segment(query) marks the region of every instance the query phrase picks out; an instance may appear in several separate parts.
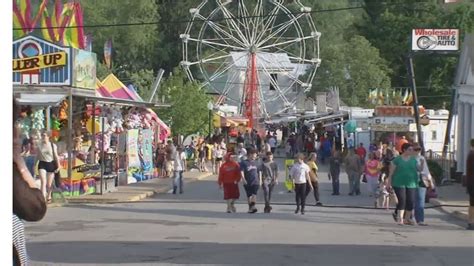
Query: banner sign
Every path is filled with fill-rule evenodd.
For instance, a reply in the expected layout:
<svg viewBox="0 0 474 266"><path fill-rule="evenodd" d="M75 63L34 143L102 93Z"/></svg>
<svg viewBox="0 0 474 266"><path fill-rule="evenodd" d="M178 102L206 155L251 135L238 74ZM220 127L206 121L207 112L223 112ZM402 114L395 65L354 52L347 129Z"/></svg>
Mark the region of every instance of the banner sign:
<svg viewBox="0 0 474 266"><path fill-rule="evenodd" d="M104 43L104 60L107 67L107 68L111 69L112 63L112 40L110 39Z"/></svg>
<svg viewBox="0 0 474 266"><path fill-rule="evenodd" d="M411 106L378 106L376 107L375 108L375 116L377 117L381 117L385 116L390 117L413 117L414 115L414 108ZM424 107L420 106L419 107L419 114L421 115L425 113L425 111Z"/></svg>
<svg viewBox="0 0 474 266"><path fill-rule="evenodd" d="M459 29L412 29L412 51L455 51L459 50Z"/></svg>
<svg viewBox="0 0 474 266"><path fill-rule="evenodd" d="M71 86L72 81L71 76L71 48L67 47L62 47L33 36L27 36L13 42L12 70L13 74L13 85L27 85L31 84L53 86Z"/></svg>
<svg viewBox="0 0 474 266"><path fill-rule="evenodd" d="M408 124L373 124L371 125L371 129L372 131L385 132L409 132L410 130L410 128Z"/></svg>
<svg viewBox="0 0 474 266"><path fill-rule="evenodd" d="M43 55L25 58L13 59L13 72L23 72L51 67L65 66L66 62L66 52L59 52L57 53L45 54Z"/></svg>
<svg viewBox="0 0 474 266"><path fill-rule="evenodd" d="M133 130L128 130L127 135L127 146L128 162L128 166L131 167L136 167L141 168L141 165L139 156L138 151L138 140L139 130L137 129L131 129Z"/></svg>
<svg viewBox="0 0 474 266"><path fill-rule="evenodd" d="M95 90L96 82L96 54L84 50L74 49L73 52L73 85L74 87L90 89Z"/></svg>
<svg viewBox="0 0 474 266"><path fill-rule="evenodd" d="M143 130L142 131L142 136L141 151L143 163L143 171L148 174L153 172L153 147L152 143L153 137L153 131L150 129L145 129Z"/></svg>

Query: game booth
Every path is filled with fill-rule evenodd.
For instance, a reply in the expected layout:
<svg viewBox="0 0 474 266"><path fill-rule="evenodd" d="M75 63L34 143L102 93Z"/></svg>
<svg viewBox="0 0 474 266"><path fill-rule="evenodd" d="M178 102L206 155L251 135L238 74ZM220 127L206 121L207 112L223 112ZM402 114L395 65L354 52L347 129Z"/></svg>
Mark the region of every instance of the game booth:
<svg viewBox="0 0 474 266"><path fill-rule="evenodd" d="M111 190L120 184L127 184L153 177L153 148L156 143L165 139L170 133L169 129L149 107L157 107L156 104L144 102L133 89L125 86L113 75L100 82L96 79L96 54L87 51L58 45L30 35L13 41L13 95L15 100L21 107L21 112L16 121L20 128L24 143L39 141L40 131L45 130L51 132L51 140L58 146L61 179L59 183L63 196L76 196L93 193L103 193ZM30 164L35 162L31 155L25 153L25 158ZM122 172L126 176L120 183L119 177ZM33 175L37 176L37 170L33 170Z"/></svg>

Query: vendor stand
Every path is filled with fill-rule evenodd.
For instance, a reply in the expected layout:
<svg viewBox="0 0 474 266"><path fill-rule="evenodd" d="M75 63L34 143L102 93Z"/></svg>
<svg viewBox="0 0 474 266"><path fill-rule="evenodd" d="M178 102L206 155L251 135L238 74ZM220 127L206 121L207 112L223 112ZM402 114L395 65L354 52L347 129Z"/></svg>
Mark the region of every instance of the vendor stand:
<svg viewBox="0 0 474 266"><path fill-rule="evenodd" d="M213 117L213 125L215 129L220 128L225 140L226 146L228 151L233 151L237 144L237 139L238 133L245 133L248 128L247 127L248 123L248 119L243 117L234 117L236 116L230 117L222 116L217 113L215 113Z"/></svg>
<svg viewBox="0 0 474 266"><path fill-rule="evenodd" d="M386 144L394 148L403 136L410 141L416 141L416 127L414 119L414 111L412 106L377 106L375 109L375 114L370 125L370 129L372 133L371 138L373 142ZM425 113L424 108L420 105L419 110L420 115Z"/></svg>
<svg viewBox="0 0 474 266"><path fill-rule="evenodd" d="M100 146L96 145L96 134L100 132L101 136L105 136L107 117L100 112L105 106L116 105L131 107L136 106L144 108L156 107L156 104L140 102L134 100L120 99L102 96L96 92L96 58L95 54L85 51L57 45L33 36L27 36L13 42L13 94L15 101L25 109L19 122L22 126L23 135L26 139L33 133L43 129L53 131L53 139L57 144L60 155L58 159L61 167L62 185L65 196L77 196L84 193L103 192L109 188L104 185L103 178L116 173L116 154L113 149L106 152L105 147L106 141L101 140ZM95 189L95 181L99 181L99 189ZM113 188L118 183L115 177ZM97 121L96 116L102 117Z"/></svg>

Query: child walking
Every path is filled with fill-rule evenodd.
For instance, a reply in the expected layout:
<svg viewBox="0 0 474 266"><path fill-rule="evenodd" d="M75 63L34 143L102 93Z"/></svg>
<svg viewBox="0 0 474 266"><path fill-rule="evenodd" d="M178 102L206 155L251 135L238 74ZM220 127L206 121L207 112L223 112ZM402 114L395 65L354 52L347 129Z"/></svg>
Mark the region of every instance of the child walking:
<svg viewBox="0 0 474 266"><path fill-rule="evenodd" d="M220 188L224 190L224 198L227 202L227 213L235 213L236 209L234 204L237 199L239 199L240 195L238 184L241 179L240 166L232 157L232 153L228 153L224 158L225 162L221 166L219 170L218 183Z"/></svg>

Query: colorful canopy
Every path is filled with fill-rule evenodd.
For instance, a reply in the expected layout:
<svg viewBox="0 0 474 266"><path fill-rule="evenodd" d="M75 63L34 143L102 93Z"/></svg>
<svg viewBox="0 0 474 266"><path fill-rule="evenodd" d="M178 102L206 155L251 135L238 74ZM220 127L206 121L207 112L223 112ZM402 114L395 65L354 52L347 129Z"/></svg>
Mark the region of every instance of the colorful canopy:
<svg viewBox="0 0 474 266"><path fill-rule="evenodd" d="M143 100L138 94L132 86L126 87L114 74L110 74L101 82L97 80L96 83L96 92L99 96L111 98L123 99L143 102ZM170 129L157 115L152 109L146 107L145 111L151 115L153 120L160 126L160 139L163 140L167 138L171 133Z"/></svg>
<svg viewBox="0 0 474 266"><path fill-rule="evenodd" d="M130 100L135 100L135 101L139 100L115 75L111 74L110 73L102 82L102 83L105 89L115 98Z"/></svg>

